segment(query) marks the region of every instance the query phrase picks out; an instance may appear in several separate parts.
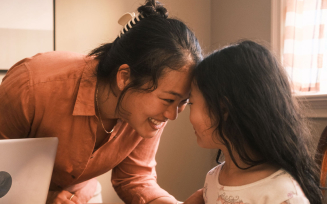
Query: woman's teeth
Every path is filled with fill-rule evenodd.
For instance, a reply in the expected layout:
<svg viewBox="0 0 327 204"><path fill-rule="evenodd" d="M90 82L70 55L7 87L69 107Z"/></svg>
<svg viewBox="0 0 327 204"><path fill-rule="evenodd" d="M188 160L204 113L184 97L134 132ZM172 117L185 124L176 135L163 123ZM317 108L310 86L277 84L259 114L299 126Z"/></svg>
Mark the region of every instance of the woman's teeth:
<svg viewBox="0 0 327 204"><path fill-rule="evenodd" d="M163 122L155 120L156 119L150 118L149 119L150 121L156 125L161 125Z"/></svg>

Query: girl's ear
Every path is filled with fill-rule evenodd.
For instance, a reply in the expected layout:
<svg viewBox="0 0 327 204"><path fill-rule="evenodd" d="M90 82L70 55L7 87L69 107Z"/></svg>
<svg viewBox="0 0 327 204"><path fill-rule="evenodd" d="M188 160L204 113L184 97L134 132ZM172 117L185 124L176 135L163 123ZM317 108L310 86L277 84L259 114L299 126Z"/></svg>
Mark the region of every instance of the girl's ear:
<svg viewBox="0 0 327 204"><path fill-rule="evenodd" d="M116 79L117 84L116 84L118 89L121 91L130 83L130 67L126 64L122 64L119 68L117 72Z"/></svg>

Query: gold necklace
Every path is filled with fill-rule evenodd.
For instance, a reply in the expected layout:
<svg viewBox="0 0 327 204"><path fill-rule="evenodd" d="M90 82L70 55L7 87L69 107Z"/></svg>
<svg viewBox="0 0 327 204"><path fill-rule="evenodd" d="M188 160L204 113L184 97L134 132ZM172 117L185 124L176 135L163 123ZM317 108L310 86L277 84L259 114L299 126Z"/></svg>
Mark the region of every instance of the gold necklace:
<svg viewBox="0 0 327 204"><path fill-rule="evenodd" d="M111 134L113 132L114 128L114 126L111 131L107 131L105 128L101 118L101 114L99 108L97 97L98 97L98 88L97 86L96 95L96 103L99 116L99 119L103 129L107 134Z"/></svg>

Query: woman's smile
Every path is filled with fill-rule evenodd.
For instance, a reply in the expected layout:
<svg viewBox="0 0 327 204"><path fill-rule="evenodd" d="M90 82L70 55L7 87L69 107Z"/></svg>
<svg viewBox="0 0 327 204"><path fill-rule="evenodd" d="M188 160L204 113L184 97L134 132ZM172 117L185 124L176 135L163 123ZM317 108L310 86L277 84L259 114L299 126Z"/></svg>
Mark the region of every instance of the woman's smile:
<svg viewBox="0 0 327 204"><path fill-rule="evenodd" d="M163 127L167 121L168 120L162 121L160 121L153 118L149 118L149 122L151 127L156 130L157 130Z"/></svg>

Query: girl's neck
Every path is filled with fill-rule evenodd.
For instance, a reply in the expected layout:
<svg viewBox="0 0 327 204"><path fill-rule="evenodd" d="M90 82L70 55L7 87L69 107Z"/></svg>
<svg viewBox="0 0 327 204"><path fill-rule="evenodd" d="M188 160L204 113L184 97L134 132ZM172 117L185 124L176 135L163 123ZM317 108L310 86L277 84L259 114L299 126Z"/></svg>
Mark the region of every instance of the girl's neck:
<svg viewBox="0 0 327 204"><path fill-rule="evenodd" d="M241 158L239 156L236 151L233 151L233 153L234 159L237 164L237 166L232 159L232 158L228 151L226 151L222 150L223 153L225 158L224 169L227 171L238 171L243 170L238 167L245 168L247 168L251 166L243 162Z"/></svg>
<svg viewBox="0 0 327 204"><path fill-rule="evenodd" d="M240 158L237 153L233 154L236 162L240 168L248 168L244 170L237 167L235 163L232 160L230 156L227 151L223 151L225 158L225 163L224 163L220 172L219 178L219 182L221 185L230 186L239 186L249 184L260 180L265 178L269 176L280 169L281 168L277 166L269 163L268 162L257 165L250 168L249 169L250 165L244 163Z"/></svg>

